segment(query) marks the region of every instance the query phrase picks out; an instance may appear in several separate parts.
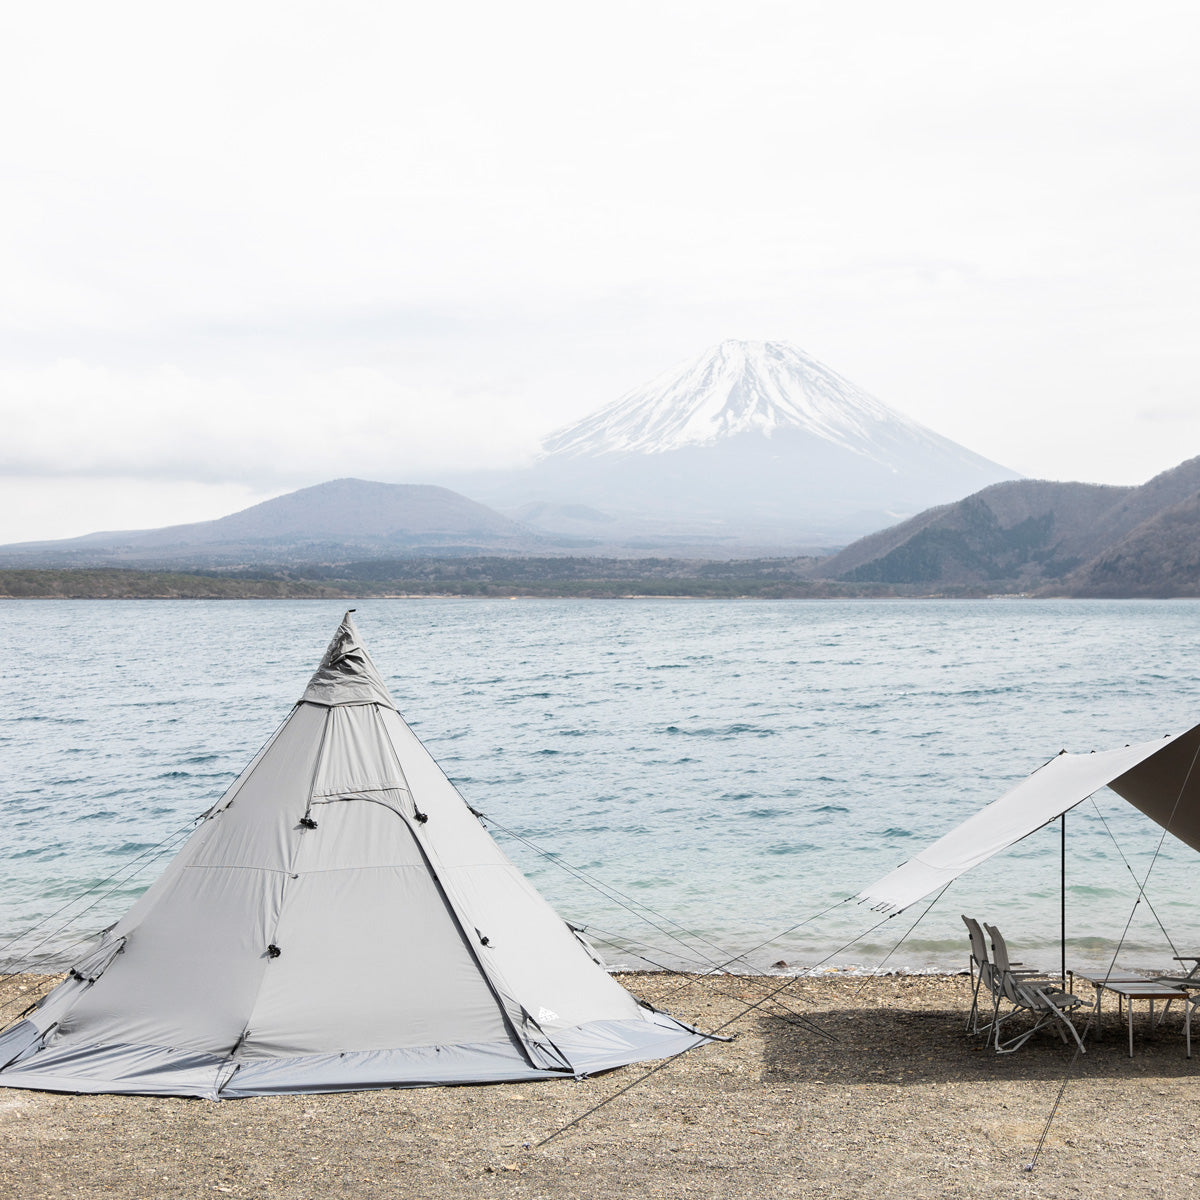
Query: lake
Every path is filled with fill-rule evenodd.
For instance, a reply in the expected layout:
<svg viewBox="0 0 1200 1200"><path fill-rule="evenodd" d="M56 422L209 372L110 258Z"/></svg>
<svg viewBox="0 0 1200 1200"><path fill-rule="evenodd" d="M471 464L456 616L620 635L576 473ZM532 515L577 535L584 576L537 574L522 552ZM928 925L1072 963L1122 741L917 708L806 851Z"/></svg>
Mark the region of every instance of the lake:
<svg viewBox="0 0 1200 1200"><path fill-rule="evenodd" d="M895 950L925 903L867 933L879 917L847 899L1060 751L1106 748L1182 730L1200 720L1200 601L889 601L487 600L362 600L357 624L401 711L504 847L563 916L583 927L611 964L703 967L744 953L754 967L933 970L966 967L962 911L999 923L1023 959L1054 968L1058 960L1060 864L1057 822L958 881ZM4 786L0 852L0 942L56 965L69 960L80 938L114 920L157 874L192 826L290 711L342 615L341 601L66 601L3 601L0 760ZM1107 964L1163 833L1107 790L1068 816L1068 959L1077 968ZM1175 948L1200 952L1194 852L1167 836L1123 945L1122 966L1165 965Z"/></svg>

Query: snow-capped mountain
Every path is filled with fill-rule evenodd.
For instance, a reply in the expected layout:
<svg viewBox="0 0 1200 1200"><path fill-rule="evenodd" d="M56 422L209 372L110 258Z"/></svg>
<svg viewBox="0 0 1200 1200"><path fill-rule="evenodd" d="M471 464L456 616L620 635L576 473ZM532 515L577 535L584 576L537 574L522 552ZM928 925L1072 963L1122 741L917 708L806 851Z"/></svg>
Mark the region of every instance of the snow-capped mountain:
<svg viewBox="0 0 1200 1200"><path fill-rule="evenodd" d="M745 433L768 438L791 431L800 431L848 451L888 465L884 443L899 435L906 440L928 440L943 451L955 445L889 407L790 343L727 340L699 359L679 365L579 422L554 433L543 442L543 455L594 456L609 454L662 454L688 447L710 446ZM966 461L987 462L958 447Z"/></svg>
<svg viewBox="0 0 1200 1200"><path fill-rule="evenodd" d="M697 360L678 366L584 419L545 438L539 459L526 471L487 474L452 482L462 492L505 510L546 531L641 546L694 544L714 550L743 543L774 547L843 543L1016 475L893 410L788 342L725 341Z"/></svg>

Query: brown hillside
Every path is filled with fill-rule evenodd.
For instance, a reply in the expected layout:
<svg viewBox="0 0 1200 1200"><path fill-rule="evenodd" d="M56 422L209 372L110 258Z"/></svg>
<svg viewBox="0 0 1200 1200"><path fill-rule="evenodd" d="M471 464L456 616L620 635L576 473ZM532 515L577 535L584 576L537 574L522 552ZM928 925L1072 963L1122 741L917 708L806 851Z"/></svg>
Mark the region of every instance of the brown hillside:
<svg viewBox="0 0 1200 1200"><path fill-rule="evenodd" d="M1173 597L1200 596L1200 490L1186 499L1143 522L1123 538L1066 578L1063 593L1080 597Z"/></svg>

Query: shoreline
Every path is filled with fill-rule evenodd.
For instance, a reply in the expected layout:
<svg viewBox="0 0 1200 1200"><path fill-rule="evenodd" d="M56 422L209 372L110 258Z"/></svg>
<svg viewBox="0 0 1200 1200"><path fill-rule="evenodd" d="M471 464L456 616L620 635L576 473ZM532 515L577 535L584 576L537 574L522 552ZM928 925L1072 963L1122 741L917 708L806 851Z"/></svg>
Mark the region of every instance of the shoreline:
<svg viewBox="0 0 1200 1200"><path fill-rule="evenodd" d="M639 1064L585 1080L290 1096L214 1102L168 1097L82 1096L0 1089L0 1197L265 1195L294 1200L345 1194L361 1197L664 1197L1055 1196L1163 1196L1176 1191L1200 1145L1200 1058L1186 1059L1177 1016L1153 1032L1139 1007L1134 1059L1111 1013L1107 1033L1072 1065L1072 1051L1050 1034L1040 1034L1018 1053L999 1057L962 1031L971 991L964 975L816 976L678 976L641 972L616 977L635 994L693 1024L736 1036L662 1064ZM1025 1170L1068 1070L1071 1077L1034 1172ZM1172 1154L1162 1153L1168 1129Z"/></svg>
<svg viewBox="0 0 1200 1200"><path fill-rule="evenodd" d="M418 561L411 569L378 575L354 569L195 568L78 567L44 568L0 567L0 599L277 599L288 600L421 599L539 599L878 600L1195 599L1197 592L1150 588L1109 595L1075 594L1051 582L1031 590L1028 585L1008 592L994 590L995 583L958 584L857 582L811 577L803 570L765 560L732 561L682 560L629 560L627 564L606 561L589 570L577 565L583 560L563 560L559 571L541 561L499 559L465 569L453 560Z"/></svg>

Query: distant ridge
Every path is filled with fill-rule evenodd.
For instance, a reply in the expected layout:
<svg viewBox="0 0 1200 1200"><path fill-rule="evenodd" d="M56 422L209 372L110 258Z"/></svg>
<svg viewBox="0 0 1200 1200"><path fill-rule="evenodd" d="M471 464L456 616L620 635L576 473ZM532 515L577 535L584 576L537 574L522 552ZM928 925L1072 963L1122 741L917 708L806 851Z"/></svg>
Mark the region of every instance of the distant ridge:
<svg viewBox="0 0 1200 1200"><path fill-rule="evenodd" d="M696 360L675 367L586 418L545 438L539 459L525 471L480 473L454 481L459 489L554 532L583 532L581 520L566 514L588 510L611 520L607 535L646 547L680 536L788 547L844 541L1016 474L901 415L790 343L726 340Z"/></svg>
<svg viewBox="0 0 1200 1200"><path fill-rule="evenodd" d="M387 557L412 552L457 554L490 551L530 552L544 545L545 540L524 526L472 500L439 486L390 484L353 479L340 479L298 490L216 520L149 530L95 533L71 539L0 546L0 563L11 566L85 566L182 563L217 566L345 561L349 558Z"/></svg>
<svg viewBox="0 0 1200 1200"><path fill-rule="evenodd" d="M1138 488L1026 480L1006 482L982 490L955 503L933 508L899 525L865 537L817 565L815 577L848 582L955 589L970 588L1100 597L1200 595L1200 456L1160 474Z"/></svg>

